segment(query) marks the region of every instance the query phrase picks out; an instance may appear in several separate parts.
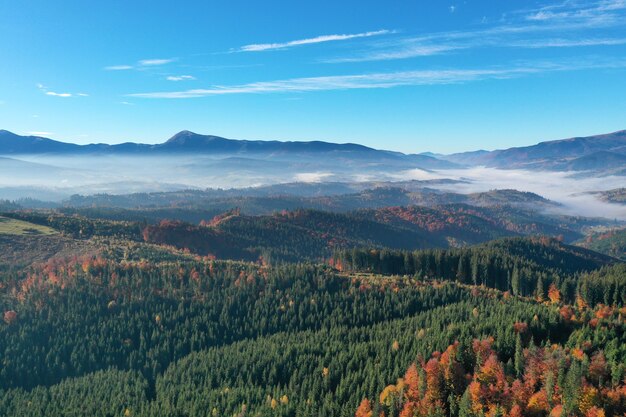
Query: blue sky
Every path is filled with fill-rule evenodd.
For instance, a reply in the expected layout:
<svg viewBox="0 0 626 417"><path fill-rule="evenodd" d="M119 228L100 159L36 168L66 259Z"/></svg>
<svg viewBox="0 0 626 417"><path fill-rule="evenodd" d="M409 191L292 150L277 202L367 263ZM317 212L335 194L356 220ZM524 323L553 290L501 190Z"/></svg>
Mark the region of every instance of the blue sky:
<svg viewBox="0 0 626 417"><path fill-rule="evenodd" d="M369 146L411 152L449 152L525 145L552 139L609 132L626 128L626 0L548 1L314 1L97 1L0 1L0 128L23 134L31 133L78 143L139 141L149 143L161 142L182 129L240 139L318 140L361 143Z"/></svg>

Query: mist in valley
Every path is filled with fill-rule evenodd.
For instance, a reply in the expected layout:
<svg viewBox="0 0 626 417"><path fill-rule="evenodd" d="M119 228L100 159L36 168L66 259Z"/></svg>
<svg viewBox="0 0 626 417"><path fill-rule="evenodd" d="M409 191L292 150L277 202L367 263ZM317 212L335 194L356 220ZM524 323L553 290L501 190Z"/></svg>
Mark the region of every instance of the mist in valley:
<svg viewBox="0 0 626 417"><path fill-rule="evenodd" d="M561 206L550 209L558 214L577 215L592 217L602 217L610 219L626 220L626 206L603 201L591 193L599 191L604 191L626 186L626 176L584 176L579 172L565 172L514 170L509 170L481 167L474 168L429 172L418 169L406 171L396 178L406 179L429 180L446 178L460 180L453 184L442 184L439 188L448 191L462 193L483 192L495 189L514 189L521 191L534 193L561 204Z"/></svg>
<svg viewBox="0 0 626 417"><path fill-rule="evenodd" d="M174 191L186 189L234 189L292 183L324 184L328 182L354 184L356 190L373 182L390 187L402 181L438 181L428 187L443 191L465 194L500 189L512 189L534 193L561 204L551 209L558 214L563 214L626 220L626 206L604 202L591 193L622 187L626 182L626 176L587 176L571 172L513 170L479 167L457 169L431 170L374 162L358 163L339 158L311 158L264 155L245 157L238 155L183 155L150 156L98 155L63 156L45 155L14 156L0 159L0 198L12 200L27 198L61 203L72 195L115 194Z"/></svg>

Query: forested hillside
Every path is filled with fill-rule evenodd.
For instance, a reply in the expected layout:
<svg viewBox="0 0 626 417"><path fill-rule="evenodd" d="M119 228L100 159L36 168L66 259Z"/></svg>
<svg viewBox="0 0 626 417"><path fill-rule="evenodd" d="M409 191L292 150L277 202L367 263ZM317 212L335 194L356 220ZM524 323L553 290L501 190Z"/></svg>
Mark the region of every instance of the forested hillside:
<svg viewBox="0 0 626 417"><path fill-rule="evenodd" d="M374 208L415 204L428 206L461 203L479 206L507 206L531 208L554 207L559 205L536 194L509 189L494 190L469 194L463 194L436 189L441 185L448 185L460 182L448 179L426 180L359 182L286 183L240 189L215 189L125 194L121 195L99 194L86 196L80 195L73 195L61 205L68 209L81 210L88 208L109 209L113 208L131 210L172 208L225 210L235 206L240 208L246 214L268 214L275 210L305 208L334 211L346 211L364 208Z"/></svg>
<svg viewBox="0 0 626 417"><path fill-rule="evenodd" d="M583 247L621 259L626 261L626 229L622 228L623 229L612 229L589 233L585 238L576 242L577 245Z"/></svg>
<svg viewBox="0 0 626 417"><path fill-rule="evenodd" d="M461 247L509 236L541 235L556 236L569 242L580 238L582 228L594 223L594 219L559 217L546 217L526 210L507 207L481 207L457 204L431 207L413 206L359 210L341 213L307 209L281 210L269 215L246 215L237 207L220 213L201 209L126 210L118 209L50 210L6 212L5 217L55 229L65 237L84 240L96 237L112 237L171 246L199 255L222 259L281 261L293 262L302 260L325 261L337 249L368 247L377 248L409 249ZM163 215L172 215L171 219L162 219Z"/></svg>
<svg viewBox="0 0 626 417"><path fill-rule="evenodd" d="M485 212L461 206L438 210L422 208L385 208L374 212L332 213L310 210L287 211L268 216L248 216L235 209L196 224L165 220L156 223L132 220L109 220L49 211L17 212L7 214L31 228L51 228L51 235L2 235L11 257L0 257L0 416L352 416L418 416L546 415L565 409L561 415L623 415L624 406L626 269L617 259L544 236L522 237L486 218ZM468 236L485 243L450 248L450 242L469 241Z"/></svg>
<svg viewBox="0 0 626 417"><path fill-rule="evenodd" d="M484 286L510 292L514 295L536 298L541 301L547 297L551 288L556 288L571 302L586 289L576 288L588 280L580 279L579 273L590 271L615 261L611 258L572 246L565 245L556 240L547 238L533 239L512 238L495 241L464 249L415 251L365 250L354 249L336 252L331 260L331 264L343 271L383 274L408 275L423 279L435 279ZM617 302L622 303L626 301L622 292L623 288L606 288L607 303Z"/></svg>

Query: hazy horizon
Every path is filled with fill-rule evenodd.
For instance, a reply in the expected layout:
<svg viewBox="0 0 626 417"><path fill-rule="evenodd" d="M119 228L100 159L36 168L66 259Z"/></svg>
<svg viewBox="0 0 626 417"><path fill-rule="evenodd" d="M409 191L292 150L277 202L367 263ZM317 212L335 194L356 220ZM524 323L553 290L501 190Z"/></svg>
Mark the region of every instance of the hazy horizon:
<svg viewBox="0 0 626 417"><path fill-rule="evenodd" d="M483 192L495 189L512 189L531 192L562 204L564 206L553 210L557 213L626 220L626 208L622 205L604 202L587 193L609 190L625 186L626 176L579 177L575 172L532 171L517 169L508 170L482 167L471 167L459 169L439 169L435 170L378 168L368 171L346 168L341 170L321 169L319 165L306 165L294 160L291 164L265 162L254 168L252 159L244 166L230 159L202 156L102 156L60 157L42 155L16 159L26 162L42 164L45 174L29 169L22 171L14 170L11 177L0 177L0 194L11 199L26 198L36 198L46 201L60 202L75 194L88 195L105 193L115 195L142 192L173 191L188 189L239 189L289 183L323 183L328 182L363 183L380 182L393 186L395 182L410 180L455 180L460 182L436 185L436 189L459 193Z"/></svg>
<svg viewBox="0 0 626 417"><path fill-rule="evenodd" d="M469 148L447 153L435 152L430 149L417 149L411 152L394 149L387 147L383 144L379 147L375 147L357 142L319 140L314 138L308 139L295 140L279 138L268 138L264 139L252 138L235 137L227 135L220 135L208 132L197 132L186 129L181 130L168 135L164 135L161 139L155 139L151 141L143 142L138 142L131 139L117 142L98 141L90 142L79 142L56 137L49 134L51 132L27 132L21 133L5 128L0 128L0 131L3 130L22 136L32 136L55 140L55 141L83 146L88 145L119 145L129 143L133 143L145 145L156 145L164 143L178 134L184 132L191 132L203 136L213 136L231 140L271 142L324 142L341 145L360 145L369 147L373 149L410 154L430 154L449 155L457 153L462 153L482 151L497 151L512 148L522 148L532 146L539 143L571 139L581 137L586 137L586 135L574 135L569 137L551 138L547 138L510 147L497 147L493 148L481 147ZM608 132L598 132L590 134L589 136L597 136L609 134L617 132L626 131L626 128ZM5 155L9 157L18 155Z"/></svg>

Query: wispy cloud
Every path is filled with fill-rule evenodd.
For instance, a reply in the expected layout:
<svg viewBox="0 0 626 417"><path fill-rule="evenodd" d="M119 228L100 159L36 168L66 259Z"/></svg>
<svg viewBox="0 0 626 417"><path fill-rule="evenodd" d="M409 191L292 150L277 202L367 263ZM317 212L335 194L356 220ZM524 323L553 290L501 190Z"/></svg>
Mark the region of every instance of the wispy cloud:
<svg viewBox="0 0 626 417"><path fill-rule="evenodd" d="M524 41L520 41L513 44L525 48L552 48L550 47L559 48L575 47L596 46L609 46L626 44L626 38L602 38L598 39L548 39Z"/></svg>
<svg viewBox="0 0 626 417"><path fill-rule="evenodd" d="M103 68L106 70L111 71L115 71L130 70L134 68L133 66L129 65L114 65L112 66L108 66Z"/></svg>
<svg viewBox="0 0 626 417"><path fill-rule="evenodd" d="M137 63L141 66L158 66L167 64L172 62L176 60L174 59L143 59L145 60L141 60Z"/></svg>
<svg viewBox="0 0 626 417"><path fill-rule="evenodd" d="M411 45L404 45L400 47L395 47L387 49L385 48L375 51L368 52L363 54L349 57L334 58L323 60L323 62L330 63L356 62L373 61L393 60L400 59L437 55L455 50L467 48L466 46L447 44L422 44L418 42Z"/></svg>
<svg viewBox="0 0 626 417"><path fill-rule="evenodd" d="M575 21L583 22L589 25L603 25L617 23L619 16L615 12L626 9L626 1L622 0L581 1L570 0L564 2L542 7L538 9L531 11L526 15L526 19L531 21L550 22L566 22L571 23Z"/></svg>
<svg viewBox="0 0 626 417"><path fill-rule="evenodd" d="M129 65L125 64L121 65L116 65L108 66L104 67L104 70L111 71L123 71L127 70L140 69L144 68L165 65L173 62L177 60L174 58L168 58L166 59L144 59L137 61L137 63L133 65Z"/></svg>
<svg viewBox="0 0 626 417"><path fill-rule="evenodd" d="M340 34L322 35L311 38L307 38L280 43L273 43L253 44L245 45L235 50L235 52L256 52L283 49L298 46L322 43L326 42L339 41L377 36L394 33L394 31L388 30L378 30L376 31L372 31L353 34Z"/></svg>
<svg viewBox="0 0 626 417"><path fill-rule="evenodd" d="M178 76L167 76L166 79L170 81L178 81L193 80L197 79L193 76L189 75L180 75Z"/></svg>
<svg viewBox="0 0 626 417"><path fill-rule="evenodd" d="M626 0L605 0L599 3L598 9L603 11L618 10L626 9Z"/></svg>
<svg viewBox="0 0 626 417"><path fill-rule="evenodd" d="M46 86L40 83L38 85L37 83L37 88L43 93L48 96L59 97L63 98L76 97L87 97L88 95L89 94L83 93L75 93L63 92L59 93L59 92L52 91Z"/></svg>
<svg viewBox="0 0 626 417"><path fill-rule="evenodd" d="M51 91L46 91L45 94L50 96L61 97L72 97L72 94L70 93L59 93Z"/></svg>
<svg viewBox="0 0 626 417"><path fill-rule="evenodd" d="M465 31L438 32L422 34L417 36L402 36L391 39L372 41L365 48L350 55L323 60L323 62L333 63L394 60L443 54L461 50L484 48L547 48L622 45L622 39L607 36L610 32L602 33L602 30L626 26L626 0L579 1L575 0L568 0L564 2L540 8L519 10L510 14L512 15L494 26Z"/></svg>
<svg viewBox="0 0 626 417"><path fill-rule="evenodd" d="M222 95L264 93L297 93L317 91L361 89L376 89L408 86L454 84L490 79L506 79L547 72L610 68L622 68L626 67L626 62L597 63L589 62L570 63L539 62L522 65L517 65L506 68L500 67L477 69L457 69L408 71L381 73L300 78L226 86L214 86L204 89L194 89L179 91L136 93L127 96L146 98L192 98Z"/></svg>

